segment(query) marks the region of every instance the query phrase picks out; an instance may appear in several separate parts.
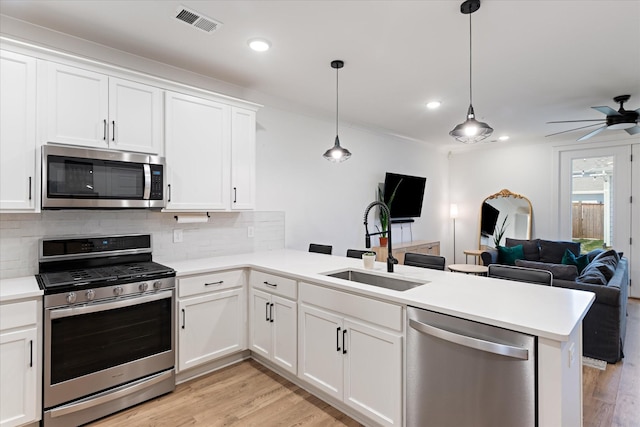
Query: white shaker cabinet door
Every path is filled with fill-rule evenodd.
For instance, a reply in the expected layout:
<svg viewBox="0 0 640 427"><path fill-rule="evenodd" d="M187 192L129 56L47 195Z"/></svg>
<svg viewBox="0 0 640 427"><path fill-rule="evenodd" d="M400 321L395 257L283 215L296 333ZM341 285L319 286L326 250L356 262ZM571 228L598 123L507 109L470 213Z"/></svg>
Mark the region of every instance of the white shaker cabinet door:
<svg viewBox="0 0 640 427"><path fill-rule="evenodd" d="M108 76L82 69L45 61L39 61L42 68L46 68L46 85L42 87L42 94L45 105L46 134L43 143L59 143L106 149L108 145Z"/></svg>
<svg viewBox="0 0 640 427"><path fill-rule="evenodd" d="M297 303L293 301L273 295L272 297L273 311L272 336L272 360L277 364L293 374L296 374L297 366Z"/></svg>
<svg viewBox="0 0 640 427"><path fill-rule="evenodd" d="M0 54L0 210L37 210L36 197L36 154L36 59L31 57L2 50Z"/></svg>
<svg viewBox="0 0 640 427"><path fill-rule="evenodd" d="M205 99L166 91L165 116L165 128L166 136L165 151L168 175L167 184L167 210L224 210L229 208L230 194L230 129L230 106Z"/></svg>
<svg viewBox="0 0 640 427"><path fill-rule="evenodd" d="M256 115L254 111L233 107L231 109L231 144L231 209L236 210L249 210L255 208L255 185L256 127Z"/></svg>

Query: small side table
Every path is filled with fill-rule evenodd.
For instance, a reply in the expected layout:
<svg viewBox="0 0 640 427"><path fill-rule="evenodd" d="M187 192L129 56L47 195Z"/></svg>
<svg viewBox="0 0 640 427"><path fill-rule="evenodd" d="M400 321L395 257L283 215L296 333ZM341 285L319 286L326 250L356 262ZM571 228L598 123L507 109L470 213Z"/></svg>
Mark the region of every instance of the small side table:
<svg viewBox="0 0 640 427"><path fill-rule="evenodd" d="M470 255L476 257L475 265L476 264L480 265L480 255L481 255L483 251L478 249L474 249L470 250L464 250L465 257L465 261L468 265L468 256Z"/></svg>
<svg viewBox="0 0 640 427"><path fill-rule="evenodd" d="M468 274L482 275L486 275L489 267L485 266L472 264L452 264L448 265L448 269L453 272L456 272Z"/></svg>

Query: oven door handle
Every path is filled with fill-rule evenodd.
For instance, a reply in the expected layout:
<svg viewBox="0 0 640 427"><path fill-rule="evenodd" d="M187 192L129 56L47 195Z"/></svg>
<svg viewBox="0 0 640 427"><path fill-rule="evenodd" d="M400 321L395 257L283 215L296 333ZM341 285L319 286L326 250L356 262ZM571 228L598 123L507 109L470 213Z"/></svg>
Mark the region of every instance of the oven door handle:
<svg viewBox="0 0 640 427"><path fill-rule="evenodd" d="M117 301L83 306L59 309L50 309L50 319L56 319L78 315L99 312L119 308L128 307L148 302L171 298L172 294L172 290L165 290L157 293L141 296L137 296Z"/></svg>

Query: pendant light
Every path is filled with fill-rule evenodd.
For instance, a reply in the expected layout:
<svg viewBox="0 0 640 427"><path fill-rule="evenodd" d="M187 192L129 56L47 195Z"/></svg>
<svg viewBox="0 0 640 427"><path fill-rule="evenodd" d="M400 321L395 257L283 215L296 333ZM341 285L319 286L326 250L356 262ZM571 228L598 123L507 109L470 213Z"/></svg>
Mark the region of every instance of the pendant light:
<svg viewBox="0 0 640 427"><path fill-rule="evenodd" d="M487 123L476 121L472 102L472 37L471 14L480 9L480 0L466 0L461 4L460 9L461 13L469 15L469 90L470 104L468 109L466 121L456 126L449 134L457 140L461 142L469 144L478 142L486 138L492 134L493 130Z"/></svg>
<svg viewBox="0 0 640 427"><path fill-rule="evenodd" d="M335 60L330 63L332 68L336 69L336 133L335 142L334 146L326 151L323 156L326 159L332 162L337 163L343 162L351 157L351 153L346 149L341 147L338 134L338 70L344 66L344 62L341 60Z"/></svg>

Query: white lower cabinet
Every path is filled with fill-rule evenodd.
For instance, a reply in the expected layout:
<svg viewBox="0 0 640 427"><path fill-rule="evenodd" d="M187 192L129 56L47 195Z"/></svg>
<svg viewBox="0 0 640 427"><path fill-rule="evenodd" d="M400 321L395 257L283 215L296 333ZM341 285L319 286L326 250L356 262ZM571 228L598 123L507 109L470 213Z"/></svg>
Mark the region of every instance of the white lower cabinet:
<svg viewBox="0 0 640 427"><path fill-rule="evenodd" d="M297 304L295 300L297 293L297 284L295 280L257 271L251 271L250 308L249 316L250 332L249 347L253 352L266 358L287 371L296 374L297 370Z"/></svg>
<svg viewBox="0 0 640 427"><path fill-rule="evenodd" d="M40 420L40 401L37 397L41 391L41 379L38 367L39 360L38 310L41 310L41 303L34 300L0 305L0 315L2 322L0 333L0 405L0 426L5 427L19 426Z"/></svg>
<svg viewBox="0 0 640 427"><path fill-rule="evenodd" d="M178 278L178 355L177 372L182 371L246 349L246 309L245 273L242 269Z"/></svg>
<svg viewBox="0 0 640 427"><path fill-rule="evenodd" d="M305 283L300 283L299 330L299 359L298 376L371 419L384 426L400 426L402 422L402 307Z"/></svg>

